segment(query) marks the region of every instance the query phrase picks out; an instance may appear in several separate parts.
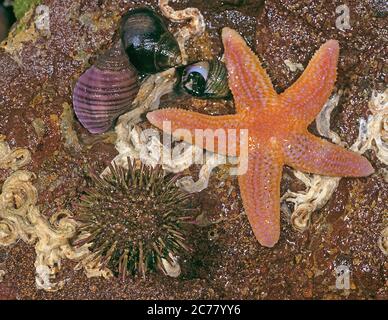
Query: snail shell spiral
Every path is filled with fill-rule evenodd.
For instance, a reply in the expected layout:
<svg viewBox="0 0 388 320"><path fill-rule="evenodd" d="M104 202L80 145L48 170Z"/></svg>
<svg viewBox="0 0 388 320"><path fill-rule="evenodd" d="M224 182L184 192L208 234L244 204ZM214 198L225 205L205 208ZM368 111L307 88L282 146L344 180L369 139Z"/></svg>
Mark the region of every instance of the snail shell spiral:
<svg viewBox="0 0 388 320"><path fill-rule="evenodd" d="M169 31L161 16L149 8L139 8L130 11L124 15L121 21L121 37L124 48L131 62L140 73L149 74L155 73L180 65L182 60L179 45L177 41Z"/></svg>
<svg viewBox="0 0 388 320"><path fill-rule="evenodd" d="M122 47L121 42L118 42L113 48L109 50L98 59L95 65L88 69L79 79L73 91L73 104L76 115L83 126L91 133L97 134L105 132L111 128L118 117L132 108L132 103L139 91L138 72L130 63Z"/></svg>
<svg viewBox="0 0 388 320"><path fill-rule="evenodd" d="M216 59L208 61L201 61L181 68L181 88L188 93L193 96L206 99L212 99L229 98L231 94L228 84L228 76L226 67L224 63Z"/></svg>

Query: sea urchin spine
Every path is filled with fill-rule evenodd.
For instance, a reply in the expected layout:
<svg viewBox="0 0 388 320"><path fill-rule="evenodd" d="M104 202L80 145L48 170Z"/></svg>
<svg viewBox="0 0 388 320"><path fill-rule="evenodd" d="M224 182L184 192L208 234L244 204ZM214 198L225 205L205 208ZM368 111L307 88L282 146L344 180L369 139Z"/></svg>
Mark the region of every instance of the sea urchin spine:
<svg viewBox="0 0 388 320"><path fill-rule="evenodd" d="M81 224L79 233L72 243L76 246L90 244L91 255L87 258L95 261L103 267L107 267L115 274L123 278L128 274L134 274L139 273L144 277L148 271L158 269L166 273L163 260L173 264L172 257L176 257L183 250L188 250L185 239L182 223L188 219L187 215L190 210L190 195L181 191L175 184L177 176L170 177L159 167L154 169L143 164L138 169L128 160L129 170L115 165L110 166L110 174L103 177L91 174L92 186L86 191L79 204L77 219Z"/></svg>

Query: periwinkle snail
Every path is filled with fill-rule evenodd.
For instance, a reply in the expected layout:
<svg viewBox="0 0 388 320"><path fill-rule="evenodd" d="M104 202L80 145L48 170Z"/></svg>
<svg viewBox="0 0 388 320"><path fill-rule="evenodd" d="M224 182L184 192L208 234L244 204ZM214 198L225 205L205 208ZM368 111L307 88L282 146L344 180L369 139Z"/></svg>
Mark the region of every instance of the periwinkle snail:
<svg viewBox="0 0 388 320"><path fill-rule="evenodd" d="M96 64L87 70L79 79L74 89L73 96L73 106L78 119L85 128L91 133L99 134L108 131L113 125L117 117L131 109L131 105L139 90L138 74L136 69L130 64L124 52L120 41L113 48L109 50L97 60Z"/></svg>
<svg viewBox="0 0 388 320"><path fill-rule="evenodd" d="M177 41L174 37L168 30L166 25L161 17L149 8L140 8L130 11L123 16L121 24L121 37L124 48L131 62L137 69L140 73L154 73L162 71L181 64L181 52Z"/></svg>
<svg viewBox="0 0 388 320"><path fill-rule="evenodd" d="M78 119L85 128L91 133L97 134L105 132L112 128L116 119L122 114L130 110L140 87L139 74L151 74L165 70L179 64L181 60L181 56L179 46L176 40L168 30L162 18L149 8L138 8L130 11L122 17L120 33L121 39L115 43L114 47L98 58L97 63L86 71L79 79L74 89L73 96L73 106Z"/></svg>
<svg viewBox="0 0 388 320"><path fill-rule="evenodd" d="M111 129L119 116L129 111L134 107L132 104L140 89L140 79L147 75L157 73L176 66L177 84L178 91L187 93L196 97L207 99L228 98L230 94L227 81L227 71L225 65L218 60L204 61L185 66L180 66L182 58L179 46L175 38L168 30L166 25L161 17L149 8L139 8L130 11L122 17L120 28L120 39L116 41L113 47L98 58L96 64L89 68L78 80L73 92L73 106L78 119L81 123L90 133L97 134L103 133Z"/></svg>
<svg viewBox="0 0 388 320"><path fill-rule="evenodd" d="M181 80L180 87L188 93L193 96L206 99L214 99L229 98L231 95L228 85L227 69L224 63L216 59L208 61L202 61L180 68L181 76Z"/></svg>

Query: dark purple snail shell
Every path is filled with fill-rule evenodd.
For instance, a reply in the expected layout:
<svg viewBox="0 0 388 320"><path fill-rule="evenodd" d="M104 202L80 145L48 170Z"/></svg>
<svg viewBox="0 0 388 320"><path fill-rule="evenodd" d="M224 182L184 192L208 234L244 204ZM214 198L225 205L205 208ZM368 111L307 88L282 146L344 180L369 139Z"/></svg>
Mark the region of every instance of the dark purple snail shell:
<svg viewBox="0 0 388 320"><path fill-rule="evenodd" d="M138 74L136 70L130 63L124 51L120 42L98 59L95 65L88 69L79 79L73 91L73 104L74 110L78 119L81 123L90 133L97 134L103 133L111 129L115 121L118 117L132 108L132 103L139 91Z"/></svg>

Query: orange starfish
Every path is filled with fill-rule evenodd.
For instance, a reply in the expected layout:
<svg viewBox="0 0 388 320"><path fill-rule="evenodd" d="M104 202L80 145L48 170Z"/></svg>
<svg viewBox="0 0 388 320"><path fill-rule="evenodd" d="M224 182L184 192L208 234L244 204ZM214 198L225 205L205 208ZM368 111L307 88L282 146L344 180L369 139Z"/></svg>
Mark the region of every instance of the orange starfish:
<svg viewBox="0 0 388 320"><path fill-rule="evenodd" d="M280 186L283 165L288 165L297 170L324 175L358 177L371 175L375 171L368 160L357 154L312 135L307 129L331 94L336 78L336 71L339 53L338 41L333 40L327 41L317 52L300 78L289 88L281 94L276 93L266 72L262 67L260 61L237 32L228 28L223 28L222 37L225 50L225 59L229 77L229 86L233 94L237 113L233 115L211 116L178 109L163 109L148 113L147 118L152 124L161 129L163 128L163 121L171 121L171 134L177 129L186 129L194 134L196 129L233 129L237 130L248 129L248 171L238 177L239 185L244 207L255 236L263 246L271 247L278 242L280 234ZM218 150L210 147L210 151L227 154L228 150ZM189 142L198 144L198 140Z"/></svg>

